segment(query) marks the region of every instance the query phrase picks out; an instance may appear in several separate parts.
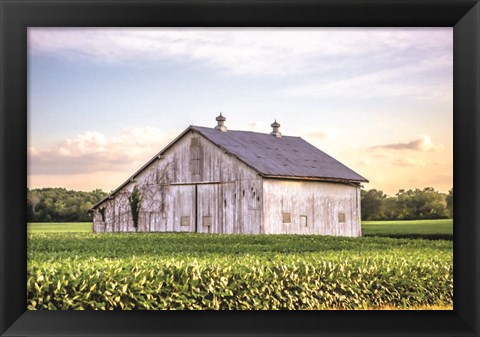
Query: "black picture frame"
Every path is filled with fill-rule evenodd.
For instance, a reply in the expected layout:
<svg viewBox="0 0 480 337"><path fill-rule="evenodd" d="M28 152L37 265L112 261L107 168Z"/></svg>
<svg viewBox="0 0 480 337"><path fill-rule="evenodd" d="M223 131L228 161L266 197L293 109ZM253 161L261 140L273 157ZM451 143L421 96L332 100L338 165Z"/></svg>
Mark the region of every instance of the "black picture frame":
<svg viewBox="0 0 480 337"><path fill-rule="evenodd" d="M373 336L405 335L479 336L479 207L479 168L480 16L480 4L475 0L336 0L218 1L214 0L140 1L129 0L111 1L0 0L1 50L0 179L0 335L5 336L312 336L340 335ZM454 27L454 220L454 310L450 311L235 311L156 312L150 311L124 312L26 311L26 213L25 208L27 177L27 28L40 26L95 27L139 26L239 27L246 26L270 27L291 26L297 27L336 26L362 27L373 26L388 27L403 26Z"/></svg>

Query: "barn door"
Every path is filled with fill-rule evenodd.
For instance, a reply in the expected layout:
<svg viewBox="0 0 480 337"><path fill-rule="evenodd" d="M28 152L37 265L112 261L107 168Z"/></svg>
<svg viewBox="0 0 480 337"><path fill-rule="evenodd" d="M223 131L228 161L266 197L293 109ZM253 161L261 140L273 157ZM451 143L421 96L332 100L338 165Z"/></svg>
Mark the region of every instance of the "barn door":
<svg viewBox="0 0 480 337"><path fill-rule="evenodd" d="M222 192L222 200L220 201L221 207L221 223L220 227L221 233L234 233L234 228L236 213L236 187L235 183L224 183L220 185Z"/></svg>
<svg viewBox="0 0 480 337"><path fill-rule="evenodd" d="M156 230L164 232L191 232L195 231L195 185L171 185L169 186L164 186L166 198L161 200L157 205L157 209L153 212L155 221L153 225Z"/></svg>
<svg viewBox="0 0 480 337"><path fill-rule="evenodd" d="M219 186L218 184L198 184L197 187L197 222L196 226L197 232L204 233L219 233L219 198L218 194Z"/></svg>
<svg viewBox="0 0 480 337"><path fill-rule="evenodd" d="M172 209L173 213L173 231L180 232L194 232L195 216L195 185L185 185L183 186L175 186L173 193L173 205Z"/></svg>

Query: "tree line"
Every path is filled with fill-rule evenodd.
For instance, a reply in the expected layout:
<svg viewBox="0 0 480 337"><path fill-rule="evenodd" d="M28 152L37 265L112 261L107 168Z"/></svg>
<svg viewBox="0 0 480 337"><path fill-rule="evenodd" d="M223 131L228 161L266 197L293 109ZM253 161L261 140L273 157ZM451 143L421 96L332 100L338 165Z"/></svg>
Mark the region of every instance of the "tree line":
<svg viewBox="0 0 480 337"><path fill-rule="evenodd" d="M453 218L453 187L447 194L436 191L430 186L422 189L406 190L402 189L392 197L387 196L383 191L374 189L368 190L361 189L361 210L362 220L404 220ZM108 194L99 189L88 192L69 190L62 188L43 188L31 190L27 188L27 222L88 222L92 220L87 211L93 206Z"/></svg>
<svg viewBox="0 0 480 337"><path fill-rule="evenodd" d="M422 189L407 190L401 189L392 197L387 196L383 191L374 189L368 191L361 189L361 210L362 220L405 220L432 219L453 218L453 187L447 194L436 191L431 187L427 187Z"/></svg>
<svg viewBox="0 0 480 337"><path fill-rule="evenodd" d="M51 188L27 189L27 222L88 222L92 220L87 211L99 201L108 194L99 189L94 190L90 192L68 190L64 188Z"/></svg>

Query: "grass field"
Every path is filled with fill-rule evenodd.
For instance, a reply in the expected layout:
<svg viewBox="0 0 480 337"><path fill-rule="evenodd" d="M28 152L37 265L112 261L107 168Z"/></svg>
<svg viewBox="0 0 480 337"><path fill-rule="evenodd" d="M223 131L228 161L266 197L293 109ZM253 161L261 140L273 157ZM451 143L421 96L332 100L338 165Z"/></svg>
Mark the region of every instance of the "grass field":
<svg viewBox="0 0 480 337"><path fill-rule="evenodd" d="M29 224L28 247L28 260L27 305L30 310L77 309L327 309L370 309L374 310L413 309L450 310L453 303L453 242L448 240L429 240L377 237L350 238L300 235L226 235L183 233L119 233L99 234L89 233L92 224ZM403 222L365 223L364 232L378 234L451 234L452 222L439 220L419 223Z"/></svg>
<svg viewBox="0 0 480 337"><path fill-rule="evenodd" d="M28 233L53 233L58 232L56 233L65 232L92 232L92 223L88 222L84 223L28 223L27 228Z"/></svg>
<svg viewBox="0 0 480 337"><path fill-rule="evenodd" d="M436 239L453 240L453 219L440 219L438 220L419 220L397 221L362 221L362 231L364 236L379 236L401 238L413 238Z"/></svg>
<svg viewBox="0 0 480 337"><path fill-rule="evenodd" d="M363 235L368 236L403 237L407 238L410 236L413 238L432 238L451 239L453 235L453 219L441 219L439 220L422 220L400 221L366 221L362 222L362 229ZM28 223L28 233L66 232L92 232L92 223Z"/></svg>

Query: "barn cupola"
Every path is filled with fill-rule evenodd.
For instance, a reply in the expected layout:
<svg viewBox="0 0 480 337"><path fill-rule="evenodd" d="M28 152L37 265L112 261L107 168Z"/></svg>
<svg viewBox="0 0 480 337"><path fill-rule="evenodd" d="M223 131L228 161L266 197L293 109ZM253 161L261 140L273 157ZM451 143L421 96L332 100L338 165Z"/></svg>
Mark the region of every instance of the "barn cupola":
<svg viewBox="0 0 480 337"><path fill-rule="evenodd" d="M223 115L222 117L222 113L220 113L220 114L217 118L216 116L217 126L214 128L217 130L219 130L223 132L227 132L227 128L224 124L224 123L226 120L226 119Z"/></svg>
<svg viewBox="0 0 480 337"><path fill-rule="evenodd" d="M277 122L275 118L275 120L273 124L272 122L271 126L273 129L271 133L270 134L279 138L281 137L281 133L279 131L280 124L278 123Z"/></svg>

